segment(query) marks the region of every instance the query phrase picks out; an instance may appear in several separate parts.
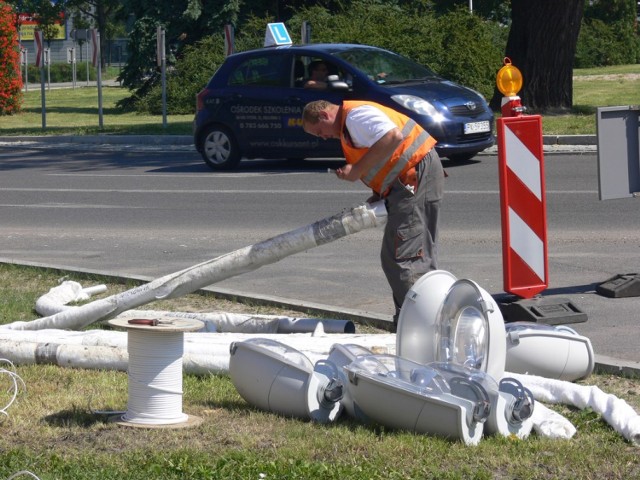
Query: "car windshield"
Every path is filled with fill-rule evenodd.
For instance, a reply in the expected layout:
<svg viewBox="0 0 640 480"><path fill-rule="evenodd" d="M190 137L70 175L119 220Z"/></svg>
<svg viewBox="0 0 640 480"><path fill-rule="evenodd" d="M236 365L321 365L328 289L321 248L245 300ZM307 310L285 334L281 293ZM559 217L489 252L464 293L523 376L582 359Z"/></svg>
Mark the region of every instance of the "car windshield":
<svg viewBox="0 0 640 480"><path fill-rule="evenodd" d="M364 73L371 79L381 84L391 84L404 83L429 79L437 78L437 75L431 70L397 54L383 50L357 48L334 53L335 56L349 63L356 68Z"/></svg>

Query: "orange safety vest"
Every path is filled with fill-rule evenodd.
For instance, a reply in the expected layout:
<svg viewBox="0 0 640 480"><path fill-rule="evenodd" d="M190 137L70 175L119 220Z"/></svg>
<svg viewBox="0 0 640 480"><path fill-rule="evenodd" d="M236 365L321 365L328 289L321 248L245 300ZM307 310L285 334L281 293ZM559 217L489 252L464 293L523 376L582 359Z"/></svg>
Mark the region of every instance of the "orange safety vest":
<svg viewBox="0 0 640 480"><path fill-rule="evenodd" d="M389 117L399 128L403 136L404 140L386 161L380 163L369 170L362 179L364 183L379 195L384 197L390 187L397 178L403 179L412 172L415 172L415 166L426 156L436 143L435 139L431 136L411 118L392 109L373 102L359 101L344 101L342 105L341 131L340 140L347 163L356 164L369 148L359 148L354 146L346 134L346 119L349 112L354 108L365 105L370 105L379 109Z"/></svg>

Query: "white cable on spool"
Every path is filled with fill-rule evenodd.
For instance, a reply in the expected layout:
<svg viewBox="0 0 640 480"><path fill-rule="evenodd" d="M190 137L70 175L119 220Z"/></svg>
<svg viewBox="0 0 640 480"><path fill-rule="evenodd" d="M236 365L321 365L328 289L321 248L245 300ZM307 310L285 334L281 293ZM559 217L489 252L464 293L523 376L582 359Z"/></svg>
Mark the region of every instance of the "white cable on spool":
<svg viewBox="0 0 640 480"><path fill-rule="evenodd" d="M120 417L119 424L134 426L150 427L179 425L188 426L200 423L201 419L182 413L182 388L184 332L203 329L203 323L197 320L177 318L165 318L161 320L154 318L129 319L113 319L108 322L113 326L126 328L128 333L127 346L129 359L128 374L128 404L126 413Z"/></svg>
<svg viewBox="0 0 640 480"><path fill-rule="evenodd" d="M188 416L182 412L182 374L183 332L157 334L136 330L129 330L128 337L129 369L128 396L129 396L127 412L121 419L128 422L154 425L179 423L187 420Z"/></svg>

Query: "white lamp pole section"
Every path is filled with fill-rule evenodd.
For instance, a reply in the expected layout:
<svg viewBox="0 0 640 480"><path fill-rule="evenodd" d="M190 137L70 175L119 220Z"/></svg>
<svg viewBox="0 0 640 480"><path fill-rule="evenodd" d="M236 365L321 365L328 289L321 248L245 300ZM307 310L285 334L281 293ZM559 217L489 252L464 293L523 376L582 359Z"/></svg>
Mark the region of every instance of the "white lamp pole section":
<svg viewBox="0 0 640 480"><path fill-rule="evenodd" d="M1 325L0 329L35 330L50 328L72 329L80 329L94 322L114 318L120 313L150 302L162 299L174 298L196 291L201 288L234 276L252 271L262 266L276 262L286 257L330 242L365 229L386 225L387 214L383 201L372 204L363 204L311 224L244 248L232 252L172 274L167 275L125 292L92 302L73 309L67 309L53 315L28 322L16 322L6 325Z"/></svg>

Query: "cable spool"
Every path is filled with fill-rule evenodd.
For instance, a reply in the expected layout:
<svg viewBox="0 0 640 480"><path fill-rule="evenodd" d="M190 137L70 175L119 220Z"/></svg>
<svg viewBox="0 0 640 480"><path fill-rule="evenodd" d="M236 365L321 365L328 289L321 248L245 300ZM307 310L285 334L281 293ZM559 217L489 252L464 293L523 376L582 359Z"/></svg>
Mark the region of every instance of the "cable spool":
<svg viewBox="0 0 640 480"><path fill-rule="evenodd" d="M127 411L115 421L122 425L148 428L167 427L184 427L197 425L203 422L201 418L182 413L182 360L184 345L184 332L201 330L205 324L197 320L172 317L164 317L160 320L156 318L114 319L107 322L113 326L127 329L129 362L128 371L128 402Z"/></svg>

